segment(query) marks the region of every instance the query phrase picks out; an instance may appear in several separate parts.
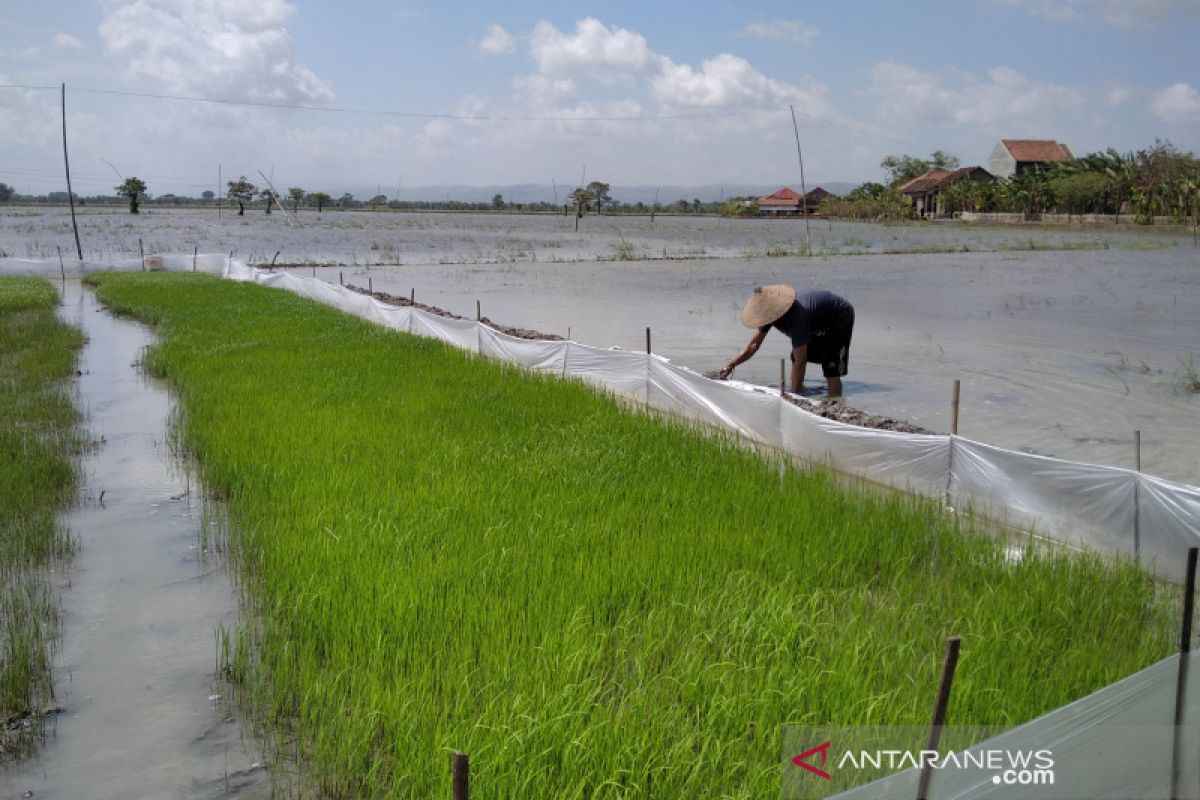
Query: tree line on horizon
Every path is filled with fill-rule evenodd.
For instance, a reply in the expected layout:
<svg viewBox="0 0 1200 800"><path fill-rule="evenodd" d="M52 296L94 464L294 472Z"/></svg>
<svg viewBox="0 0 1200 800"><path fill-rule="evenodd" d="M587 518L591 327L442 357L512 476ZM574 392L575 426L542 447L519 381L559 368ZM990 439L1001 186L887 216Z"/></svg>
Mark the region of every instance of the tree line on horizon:
<svg viewBox="0 0 1200 800"><path fill-rule="evenodd" d="M1034 214L1052 212L1073 214L1132 215L1137 222L1150 223L1158 216L1184 221L1200 215L1200 160L1193 153L1180 151L1168 141L1157 140L1152 147L1123 154L1112 148L1001 180L987 181L960 180L941 190L941 206L950 213L965 211ZM544 202L515 203L496 193L491 202L388 199L383 193L361 201L348 192L337 198L326 192L289 187L286 196L256 185L243 176L227 182L224 198L238 204L239 214L256 205L269 214L273 208L337 210L364 209L478 211L505 211L583 215L588 212L617 214L702 213L752 217L757 214L757 197L732 197L718 202L681 199L667 203L623 202L611 197L611 185L597 180L571 190L560 204ZM879 162L886 182L865 182L843 197L830 197L822 201L818 212L827 217L869 220L901 220L915 217L914 205L897 190L907 182L932 170L951 171L960 167L958 158L937 149L927 158L891 154ZM214 191L204 191L198 199L169 193L150 199L146 183L133 175L114 188L115 196L75 197L78 202L102 204L128 202L130 213L139 213L141 203L161 205L210 205L217 201ZM66 191L35 197L21 195L0 181L0 202L68 202Z"/></svg>

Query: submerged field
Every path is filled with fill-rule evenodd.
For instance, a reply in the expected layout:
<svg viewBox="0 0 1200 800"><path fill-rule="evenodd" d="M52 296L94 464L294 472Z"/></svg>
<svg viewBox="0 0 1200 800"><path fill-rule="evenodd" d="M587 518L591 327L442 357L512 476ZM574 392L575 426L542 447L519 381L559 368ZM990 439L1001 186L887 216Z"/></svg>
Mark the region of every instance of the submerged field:
<svg viewBox="0 0 1200 800"><path fill-rule="evenodd" d="M0 277L0 763L31 746L40 724L40 716L53 694L50 678L52 640L57 628L58 610L48 572L72 551L69 536L56 522L55 513L72 499L78 481L74 461L81 449L80 417L68 391L82 337L78 330L59 321L54 311L59 297L54 287L41 279Z"/></svg>
<svg viewBox="0 0 1200 800"><path fill-rule="evenodd" d="M182 406L180 440L195 451L206 486L228 502L229 538L254 623L228 635L228 669L281 752L298 755L310 784L333 796L425 797L449 795L448 753L468 752L479 797L758 797L778 795L782 724L924 724L929 718L945 636L964 638L949 722L1012 725L1057 707L1151 663L1170 651L1176 612L1145 575L1130 565L1028 552L1013 560L1000 542L958 527L933 504L838 489L829 477L742 450L726 439L647 417L576 383L529 374L366 323L282 292L189 274L112 274L93 277L106 304L156 325L161 337L146 363L175 383Z"/></svg>

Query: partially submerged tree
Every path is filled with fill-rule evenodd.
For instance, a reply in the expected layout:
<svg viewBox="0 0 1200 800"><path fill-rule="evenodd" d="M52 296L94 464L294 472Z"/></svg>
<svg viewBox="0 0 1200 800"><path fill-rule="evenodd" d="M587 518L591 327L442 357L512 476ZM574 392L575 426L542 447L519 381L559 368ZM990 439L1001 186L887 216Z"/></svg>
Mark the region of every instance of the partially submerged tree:
<svg viewBox="0 0 1200 800"><path fill-rule="evenodd" d="M251 202L257 191L257 187L246 179L244 175L235 180L227 182L227 197L238 202L239 206L239 215L243 215L244 211L245 203Z"/></svg>
<svg viewBox="0 0 1200 800"><path fill-rule="evenodd" d="M6 202L12 199L15 194L15 189L0 181L0 202Z"/></svg>
<svg viewBox="0 0 1200 800"><path fill-rule="evenodd" d="M115 188L115 192L119 195L125 196L129 198L129 209L131 214L139 214L139 198L145 195L147 188L146 184L140 179L131 175Z"/></svg>
<svg viewBox="0 0 1200 800"><path fill-rule="evenodd" d="M290 187L288 193L293 205L293 213L297 213L298 204L305 198L305 191L300 187Z"/></svg>
<svg viewBox="0 0 1200 800"><path fill-rule="evenodd" d="M329 194L322 192L317 192L313 193L308 193L308 200L316 205L319 214L325 205L331 204L333 199Z"/></svg>
<svg viewBox="0 0 1200 800"><path fill-rule="evenodd" d="M272 204L278 201L275 193L269 188L262 190L259 194L265 201L265 213L270 215L272 208Z"/></svg>
<svg viewBox="0 0 1200 800"><path fill-rule="evenodd" d="M601 213L603 204L610 200L609 192L610 190L610 184L598 181L593 181L586 187L592 201L594 201L597 213Z"/></svg>

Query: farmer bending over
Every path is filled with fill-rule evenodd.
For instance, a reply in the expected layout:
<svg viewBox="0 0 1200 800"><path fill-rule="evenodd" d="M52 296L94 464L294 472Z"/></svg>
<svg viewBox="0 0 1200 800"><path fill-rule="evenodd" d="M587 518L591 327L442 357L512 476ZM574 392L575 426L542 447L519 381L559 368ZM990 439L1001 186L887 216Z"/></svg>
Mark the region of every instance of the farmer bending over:
<svg viewBox="0 0 1200 800"><path fill-rule="evenodd" d="M790 391L797 394L802 390L807 362L821 364L830 397L841 397L843 388L841 377L847 374L849 349L854 321L854 308L846 300L826 290L813 289L798 293L794 288L784 285L756 287L741 313L742 324L757 330L748 343L720 372L721 379L728 377L738 365L753 357L763 342L770 328L774 327L789 337L792 345Z"/></svg>

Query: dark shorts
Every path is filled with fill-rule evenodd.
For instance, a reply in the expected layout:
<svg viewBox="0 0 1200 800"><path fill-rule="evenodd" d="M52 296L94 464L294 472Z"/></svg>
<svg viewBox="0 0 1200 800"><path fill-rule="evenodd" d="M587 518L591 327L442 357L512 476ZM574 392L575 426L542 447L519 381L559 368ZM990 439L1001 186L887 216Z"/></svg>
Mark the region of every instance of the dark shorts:
<svg viewBox="0 0 1200 800"><path fill-rule="evenodd" d="M853 322L848 326L830 331L810 338L807 351L807 362L821 364L824 378L841 377L848 374L848 359L853 327Z"/></svg>

